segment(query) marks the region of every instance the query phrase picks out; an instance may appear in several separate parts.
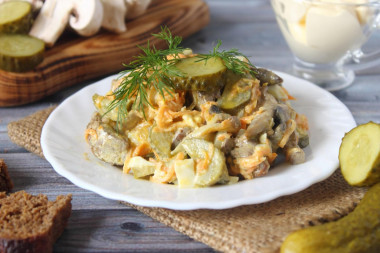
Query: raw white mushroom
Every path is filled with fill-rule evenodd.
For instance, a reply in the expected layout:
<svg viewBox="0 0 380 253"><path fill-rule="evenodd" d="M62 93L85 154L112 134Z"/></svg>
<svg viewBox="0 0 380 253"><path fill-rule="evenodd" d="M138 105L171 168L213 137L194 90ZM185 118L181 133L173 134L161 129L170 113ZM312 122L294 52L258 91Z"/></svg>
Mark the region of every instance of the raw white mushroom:
<svg viewBox="0 0 380 253"><path fill-rule="evenodd" d="M45 42L47 46L53 46L68 24L74 30L79 34L83 36L91 36L95 34L103 27L108 30L118 33L125 32L126 28L125 19L131 19L143 14L152 0L46 0L43 5L35 21L29 34L33 36L41 39ZM43 0L26 0L36 4ZM0 0L0 2L10 0Z"/></svg>
<svg viewBox="0 0 380 253"><path fill-rule="evenodd" d="M98 32L101 26L103 17L103 7L100 0L47 0L43 5L33 25L29 34L42 40L49 46L53 46L66 27L68 23L77 33L83 36L91 36Z"/></svg>
<svg viewBox="0 0 380 253"><path fill-rule="evenodd" d="M151 2L151 0L125 0L125 1L127 8L126 18L128 19L132 19L137 17L143 14L148 7Z"/></svg>
<svg viewBox="0 0 380 253"><path fill-rule="evenodd" d="M70 18L69 24L71 28L72 28L79 34L83 36L91 36L97 33L101 27L103 18L103 6L100 0L72 0L73 4L73 14Z"/></svg>
<svg viewBox="0 0 380 253"><path fill-rule="evenodd" d="M65 29L68 22L71 11L72 11L73 5L71 0L61 1L63 0L47 0L44 4L39 13L33 25L29 34L42 40L49 46L53 45Z"/></svg>
<svg viewBox="0 0 380 253"><path fill-rule="evenodd" d="M127 10L125 2L125 0L101 0L103 5L103 16L102 27L113 32L120 33L124 32L127 30L125 22L125 17Z"/></svg>

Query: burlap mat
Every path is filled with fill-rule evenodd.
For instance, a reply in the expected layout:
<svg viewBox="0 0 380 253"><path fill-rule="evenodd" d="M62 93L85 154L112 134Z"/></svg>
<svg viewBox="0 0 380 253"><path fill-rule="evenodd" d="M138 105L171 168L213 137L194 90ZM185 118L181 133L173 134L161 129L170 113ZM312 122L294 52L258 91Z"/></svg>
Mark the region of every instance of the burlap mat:
<svg viewBox="0 0 380 253"><path fill-rule="evenodd" d="M292 231L305 227L337 219L345 215L353 209L363 196L367 189L350 187L343 179L338 169L330 178L294 195L282 197L272 201L262 204L245 206L222 210L177 211L160 208L149 208L133 205L129 205L159 221L197 240L202 242L219 251L232 252L278 252L283 239ZM17 144L38 155L43 156L39 141L42 127L54 107L36 113L18 121L8 124L8 133L11 140Z"/></svg>

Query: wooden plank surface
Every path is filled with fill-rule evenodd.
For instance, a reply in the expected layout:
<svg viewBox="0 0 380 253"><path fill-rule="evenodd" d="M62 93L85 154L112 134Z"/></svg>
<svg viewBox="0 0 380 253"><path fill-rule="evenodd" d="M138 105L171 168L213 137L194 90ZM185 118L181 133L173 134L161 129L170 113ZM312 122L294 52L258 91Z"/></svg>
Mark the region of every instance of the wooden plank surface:
<svg viewBox="0 0 380 253"><path fill-rule="evenodd" d="M56 173L48 162L37 156L29 153L11 142L8 137L6 127L9 122L22 118L41 109L60 102L88 83L83 83L65 89L36 103L17 107L0 108L0 155L8 165L11 176L15 183L15 190L24 189L33 194L45 193L51 200L60 194L73 193L73 212L67 228L55 245L54 252L199 252L215 252L210 248L157 222L137 211L116 201L106 199L91 192L81 189ZM244 54L248 55L253 63L260 66L290 73L292 56L278 28L272 11L268 1L218 0L208 0L211 17L209 25L184 41L184 46L193 48L195 52L208 52L217 39L223 39L223 48L228 49L234 47L239 48ZM357 72L357 78L352 86L344 90L333 92L351 111L358 124L372 120L380 123L380 65L369 69ZM380 34L376 34L367 46L367 50L372 50L379 46Z"/></svg>
<svg viewBox="0 0 380 253"><path fill-rule="evenodd" d="M127 23L127 32L118 34L102 31L95 36L87 38L68 33L62 36L56 45L46 51L44 61L32 71L21 73L13 73L0 70L0 106L11 106L24 104L36 101L67 87L121 70L123 68L122 63L129 63L134 55L140 54L140 49L135 45L145 45L148 40L159 49L167 45L150 34L159 32L162 25L169 27L173 33L185 38L204 27L209 22L209 14L207 6L202 0L154 0L145 14Z"/></svg>

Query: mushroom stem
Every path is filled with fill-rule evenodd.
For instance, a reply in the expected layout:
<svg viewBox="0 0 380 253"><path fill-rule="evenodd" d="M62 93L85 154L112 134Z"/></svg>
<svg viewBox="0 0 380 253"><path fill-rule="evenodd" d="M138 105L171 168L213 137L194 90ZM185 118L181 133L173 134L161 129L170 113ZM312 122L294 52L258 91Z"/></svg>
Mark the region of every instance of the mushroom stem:
<svg viewBox="0 0 380 253"><path fill-rule="evenodd" d="M50 0L45 2L41 9L39 14L36 19L29 33L30 35L38 38L44 41L47 46L52 46L63 32L68 22L70 13L73 7L72 1L64 1Z"/></svg>

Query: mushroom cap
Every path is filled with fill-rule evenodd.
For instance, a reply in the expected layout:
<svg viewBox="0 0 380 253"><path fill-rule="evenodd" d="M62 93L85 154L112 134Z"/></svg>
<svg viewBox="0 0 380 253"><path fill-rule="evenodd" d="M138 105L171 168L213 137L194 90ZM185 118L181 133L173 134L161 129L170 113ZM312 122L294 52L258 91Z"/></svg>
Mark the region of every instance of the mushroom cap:
<svg viewBox="0 0 380 253"><path fill-rule="evenodd" d="M124 32L127 30L125 22L125 17L127 10L125 2L125 0L101 0L103 4L104 14L103 16L102 27L113 32L120 33Z"/></svg>
<svg viewBox="0 0 380 253"><path fill-rule="evenodd" d="M70 17L69 22L70 27L76 31L79 34L83 36L91 36L97 33L101 27L103 18L103 6L100 0L72 0L73 4L73 13Z"/></svg>

